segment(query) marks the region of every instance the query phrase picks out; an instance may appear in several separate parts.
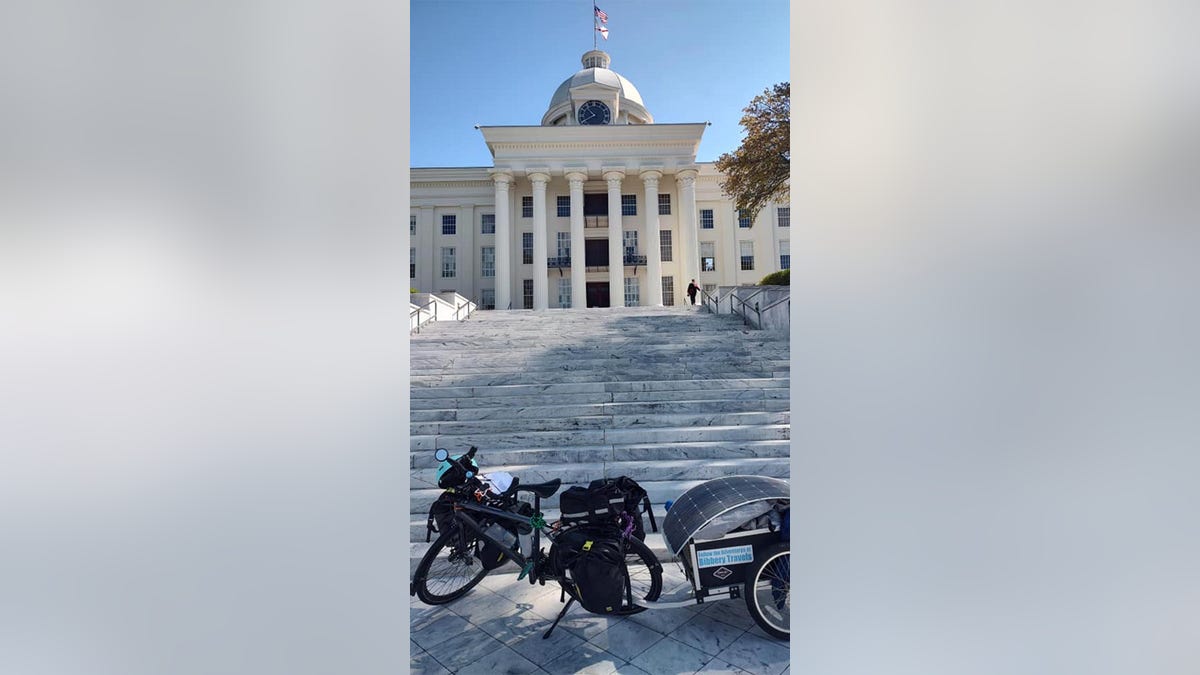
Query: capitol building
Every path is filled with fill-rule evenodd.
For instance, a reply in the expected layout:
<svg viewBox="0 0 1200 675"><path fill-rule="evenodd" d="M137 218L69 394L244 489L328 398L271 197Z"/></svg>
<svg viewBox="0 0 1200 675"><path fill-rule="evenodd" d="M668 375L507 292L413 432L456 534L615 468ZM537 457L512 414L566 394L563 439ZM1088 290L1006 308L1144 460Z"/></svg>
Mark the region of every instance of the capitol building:
<svg viewBox="0 0 1200 675"><path fill-rule="evenodd" d="M634 84L610 68L610 55L594 49L582 55L582 69L567 78L553 92L539 125L478 127L494 161L491 167L411 168L410 285L419 292L456 292L486 309L534 309L679 305L687 302L685 291L691 279L711 293L719 286L749 285L790 265L790 212L787 204L771 204L756 214L739 213L720 187L722 176L712 163L695 161L706 122L657 122Z"/></svg>

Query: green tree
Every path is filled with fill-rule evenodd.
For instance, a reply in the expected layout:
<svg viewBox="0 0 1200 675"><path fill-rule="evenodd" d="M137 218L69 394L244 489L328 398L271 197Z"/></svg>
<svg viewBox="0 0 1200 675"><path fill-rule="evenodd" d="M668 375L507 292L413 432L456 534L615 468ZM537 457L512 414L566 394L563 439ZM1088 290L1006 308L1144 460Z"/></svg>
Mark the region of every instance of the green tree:
<svg viewBox="0 0 1200 675"><path fill-rule="evenodd" d="M745 136L739 148L733 152L721 155L714 164L725 176L721 188L734 200L737 208L746 209L753 216L770 202L787 202L790 194L790 82L784 82L769 87L753 99L745 109L740 124L745 131Z"/></svg>
<svg viewBox="0 0 1200 675"><path fill-rule="evenodd" d="M758 284L762 286L773 285L790 286L790 269L788 270L783 270L771 273L765 276Z"/></svg>

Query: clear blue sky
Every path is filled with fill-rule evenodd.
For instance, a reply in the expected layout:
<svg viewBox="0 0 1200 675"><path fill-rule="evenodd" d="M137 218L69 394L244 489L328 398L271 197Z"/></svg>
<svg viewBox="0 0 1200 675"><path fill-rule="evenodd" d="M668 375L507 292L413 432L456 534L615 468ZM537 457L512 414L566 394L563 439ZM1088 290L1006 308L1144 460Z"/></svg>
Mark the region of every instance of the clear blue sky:
<svg viewBox="0 0 1200 675"><path fill-rule="evenodd" d="M557 86L581 68L580 57L593 46L592 0L411 0L411 165L415 167L492 166L491 157L475 125L538 125ZM748 101L772 84L789 80L788 1L780 0L597 0L597 6L608 14L609 40L598 37L598 46L612 56L611 68L633 82L657 123L709 122L696 159L707 162L737 147L743 135L738 122Z"/></svg>

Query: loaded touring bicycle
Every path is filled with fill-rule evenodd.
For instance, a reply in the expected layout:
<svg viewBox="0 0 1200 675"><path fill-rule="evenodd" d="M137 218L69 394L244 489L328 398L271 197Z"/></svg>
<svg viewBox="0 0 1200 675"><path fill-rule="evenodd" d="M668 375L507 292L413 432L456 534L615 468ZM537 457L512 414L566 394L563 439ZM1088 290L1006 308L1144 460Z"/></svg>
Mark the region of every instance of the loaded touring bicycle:
<svg viewBox="0 0 1200 675"><path fill-rule="evenodd" d="M790 562L786 537L788 486L784 480L739 475L707 481L685 492L670 508L663 522L664 540L681 565L691 585L682 599L660 598L663 588L661 563L645 542L642 515L648 515L652 530L658 529L646 492L629 478L599 479L586 486L572 487L560 494L561 519L552 525L545 521L541 502L559 492L560 479L528 485L505 473L480 474L474 460L475 446L466 453L452 458L447 450L438 448L438 484L444 491L430 509L427 540L438 534L415 569L409 592L428 605L446 604L464 596L490 572L511 560L520 568L519 577L533 584L559 583L566 605L543 636L547 638L574 603L595 614L626 615L657 608L677 607L719 599L744 597L751 616L769 635L786 640L789 634ZM521 534L532 535L528 553L522 551ZM543 536L551 542L549 553L539 547ZM532 503L519 498L524 493L532 494Z"/></svg>

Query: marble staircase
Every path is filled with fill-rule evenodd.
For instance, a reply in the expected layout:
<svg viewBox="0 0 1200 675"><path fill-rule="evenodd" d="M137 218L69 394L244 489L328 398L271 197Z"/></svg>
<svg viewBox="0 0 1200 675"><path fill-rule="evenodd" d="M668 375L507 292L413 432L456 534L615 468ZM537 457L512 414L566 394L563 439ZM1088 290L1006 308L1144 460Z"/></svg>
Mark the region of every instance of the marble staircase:
<svg viewBox="0 0 1200 675"><path fill-rule="evenodd" d="M737 317L707 314L695 306L623 309L477 312L468 321L436 323L411 336L410 531L412 565L424 554L427 509L440 492L435 483L434 448L444 447L456 454L476 444L481 471L508 471L527 483L562 478L564 487L588 483L593 478L629 475L647 489L660 523L666 502L703 480L740 473L788 478L790 433L788 333L745 329ZM669 557L660 535L648 533L647 542L664 561ZM557 495L542 505L549 521L559 516Z"/></svg>

